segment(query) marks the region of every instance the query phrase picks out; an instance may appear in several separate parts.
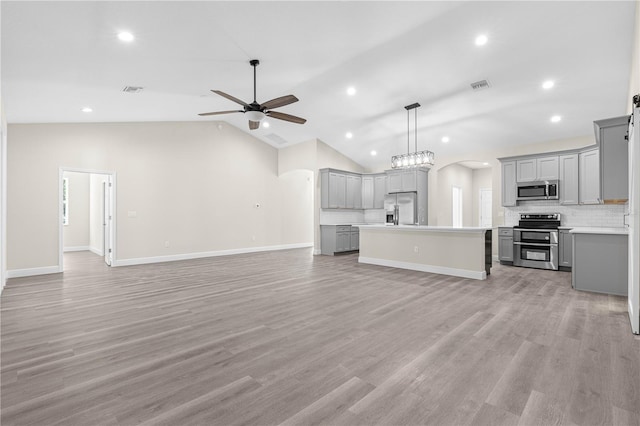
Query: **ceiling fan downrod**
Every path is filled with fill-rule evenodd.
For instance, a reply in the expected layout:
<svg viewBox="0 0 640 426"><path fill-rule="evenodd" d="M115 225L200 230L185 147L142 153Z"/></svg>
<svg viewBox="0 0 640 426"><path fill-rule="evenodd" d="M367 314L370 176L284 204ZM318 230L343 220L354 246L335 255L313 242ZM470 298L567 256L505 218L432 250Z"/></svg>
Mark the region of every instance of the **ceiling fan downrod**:
<svg viewBox="0 0 640 426"><path fill-rule="evenodd" d="M258 64L259 66L259 60L255 59L251 60L250 61L250 65L253 66L254 70L254 103L257 103L256 90L256 68Z"/></svg>

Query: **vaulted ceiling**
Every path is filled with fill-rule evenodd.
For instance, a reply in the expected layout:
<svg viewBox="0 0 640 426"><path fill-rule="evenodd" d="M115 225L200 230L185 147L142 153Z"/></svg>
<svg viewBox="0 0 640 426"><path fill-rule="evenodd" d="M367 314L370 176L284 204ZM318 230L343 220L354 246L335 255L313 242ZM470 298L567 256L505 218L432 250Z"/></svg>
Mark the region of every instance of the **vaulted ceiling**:
<svg viewBox="0 0 640 426"><path fill-rule="evenodd" d="M224 120L248 132L247 119L241 114L202 118L197 113L238 108L236 104L209 91L216 88L248 102L253 98L251 58L259 59L257 97L259 102L292 93L301 100L278 110L308 119L304 125L269 119L270 126L250 133L277 148L317 137L364 166L375 169L388 164L390 156L407 150L407 114L403 106L419 101L418 112L418 149L430 149L438 155L453 155L592 134L592 121L625 114L630 72L635 3L631 1L470 2L306 2L177 2L21 2L1 1L2 96L8 123ZM469 85L485 78L492 87L474 92ZM121 42L116 35L125 29L136 37L130 43ZM136 94L122 93L124 86L141 86L145 90ZM487 35L487 44L478 47L473 41L479 34ZM547 79L556 83L550 91L540 87ZM413 113L411 117L411 150L414 145ZM549 122L553 115L561 115L561 122ZM347 95L348 86L356 89L355 95ZM92 108L92 113L81 112L84 107Z"/></svg>

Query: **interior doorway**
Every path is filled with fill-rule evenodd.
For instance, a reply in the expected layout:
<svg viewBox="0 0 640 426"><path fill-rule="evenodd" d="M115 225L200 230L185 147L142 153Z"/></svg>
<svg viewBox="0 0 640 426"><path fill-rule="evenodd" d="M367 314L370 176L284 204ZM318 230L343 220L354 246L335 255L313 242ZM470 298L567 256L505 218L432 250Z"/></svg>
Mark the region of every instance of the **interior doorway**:
<svg viewBox="0 0 640 426"><path fill-rule="evenodd" d="M492 227L492 188L481 188L479 194L479 227Z"/></svg>
<svg viewBox="0 0 640 426"><path fill-rule="evenodd" d="M112 266L115 252L115 173L96 170L61 168L59 175L59 186L60 190L59 201L59 261L60 269L64 272L64 253L81 251L101 257L105 265Z"/></svg>

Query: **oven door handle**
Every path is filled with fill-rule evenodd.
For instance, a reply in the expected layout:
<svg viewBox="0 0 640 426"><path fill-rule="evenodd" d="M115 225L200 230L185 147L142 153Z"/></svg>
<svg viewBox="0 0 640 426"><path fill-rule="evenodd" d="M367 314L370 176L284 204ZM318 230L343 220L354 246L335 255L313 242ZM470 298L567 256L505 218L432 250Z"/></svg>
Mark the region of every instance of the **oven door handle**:
<svg viewBox="0 0 640 426"><path fill-rule="evenodd" d="M549 247L556 246L559 244L551 243L536 243L518 242L513 242L514 245L521 245L532 246L536 246Z"/></svg>

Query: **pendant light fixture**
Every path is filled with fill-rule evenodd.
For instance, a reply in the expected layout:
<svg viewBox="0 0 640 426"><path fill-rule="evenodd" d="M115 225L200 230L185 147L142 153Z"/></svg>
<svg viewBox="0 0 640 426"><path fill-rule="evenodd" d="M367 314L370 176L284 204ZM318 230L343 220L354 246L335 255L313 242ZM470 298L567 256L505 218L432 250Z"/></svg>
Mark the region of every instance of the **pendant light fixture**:
<svg viewBox="0 0 640 426"><path fill-rule="evenodd" d="M391 162L392 169L404 169L417 167L434 165L434 153L428 150L420 151L417 150L417 108L421 106L418 102L404 107L407 111L407 153L393 156ZM410 111L414 109L414 152L410 152Z"/></svg>

